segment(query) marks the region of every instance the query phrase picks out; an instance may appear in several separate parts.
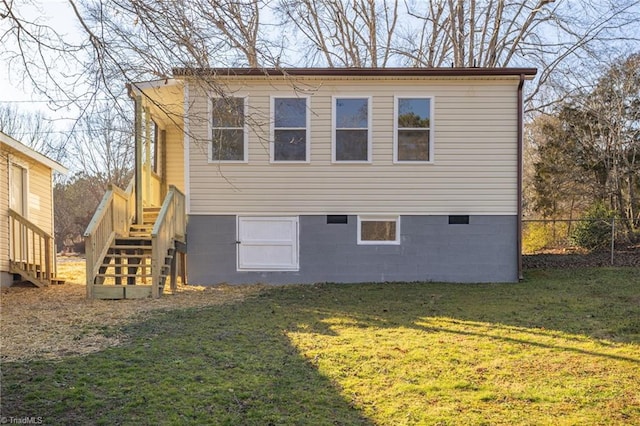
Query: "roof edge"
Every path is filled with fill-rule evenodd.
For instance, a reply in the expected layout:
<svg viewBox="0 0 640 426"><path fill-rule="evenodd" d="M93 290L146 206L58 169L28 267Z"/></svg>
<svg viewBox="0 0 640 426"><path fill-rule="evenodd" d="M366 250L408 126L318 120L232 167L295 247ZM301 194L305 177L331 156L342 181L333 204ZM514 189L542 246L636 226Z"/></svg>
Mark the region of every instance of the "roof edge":
<svg viewBox="0 0 640 426"><path fill-rule="evenodd" d="M349 76L353 77L360 76L413 77L494 76L519 76L523 75L528 79L532 79L537 73L537 68L468 68L464 67L440 68L198 68L182 67L171 70L175 78L188 77L222 76L227 77L250 76L263 76L267 77L274 76Z"/></svg>
<svg viewBox="0 0 640 426"><path fill-rule="evenodd" d="M0 132L0 141L15 150L35 160L64 175L68 174L69 169L56 161L36 151L19 141L4 132Z"/></svg>
<svg viewBox="0 0 640 426"><path fill-rule="evenodd" d="M168 87L175 86L179 83L176 79L172 78L161 78L163 79L147 80L148 81L131 82L127 83L126 86L130 96L133 94L139 94L139 93L149 89L155 89L163 87Z"/></svg>

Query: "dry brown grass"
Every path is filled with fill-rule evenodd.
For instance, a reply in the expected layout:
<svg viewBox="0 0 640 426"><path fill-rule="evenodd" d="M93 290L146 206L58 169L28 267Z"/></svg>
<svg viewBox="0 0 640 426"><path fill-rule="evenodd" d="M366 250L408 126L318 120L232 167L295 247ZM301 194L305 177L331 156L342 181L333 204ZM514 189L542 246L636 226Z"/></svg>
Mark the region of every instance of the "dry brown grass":
<svg viewBox="0 0 640 426"><path fill-rule="evenodd" d="M3 288L0 299L0 360L7 361L38 359L52 359L95 352L122 343L122 337L112 332L104 333L106 327L118 326L143 319L156 311L211 306L238 301L262 291L263 286L234 286L220 285L207 287L179 285L176 293L164 295L159 299L125 300L86 300L84 260L77 258L61 258L58 264L58 275L68 281L63 285L36 288L31 286Z"/></svg>

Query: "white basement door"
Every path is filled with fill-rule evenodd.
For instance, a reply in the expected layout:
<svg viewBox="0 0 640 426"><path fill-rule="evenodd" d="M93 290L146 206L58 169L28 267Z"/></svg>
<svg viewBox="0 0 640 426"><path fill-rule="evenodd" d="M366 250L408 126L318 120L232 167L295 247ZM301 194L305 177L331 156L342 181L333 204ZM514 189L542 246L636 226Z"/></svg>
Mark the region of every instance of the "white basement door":
<svg viewBox="0 0 640 426"><path fill-rule="evenodd" d="M239 271L245 270L264 271L290 271L299 269L298 256L298 217L261 217L239 216L237 226L237 266Z"/></svg>

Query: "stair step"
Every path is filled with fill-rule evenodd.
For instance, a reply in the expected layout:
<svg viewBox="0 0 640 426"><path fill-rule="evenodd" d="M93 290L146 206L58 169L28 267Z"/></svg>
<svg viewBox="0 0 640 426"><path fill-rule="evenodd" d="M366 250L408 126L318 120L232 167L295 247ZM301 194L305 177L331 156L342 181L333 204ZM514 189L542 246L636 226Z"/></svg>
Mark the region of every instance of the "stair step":
<svg viewBox="0 0 640 426"><path fill-rule="evenodd" d="M152 226L147 224L138 224L134 223L130 225L130 228L139 228L137 229L144 228L152 228Z"/></svg>
<svg viewBox="0 0 640 426"><path fill-rule="evenodd" d="M112 245L109 250L138 250L151 251L152 247L151 245Z"/></svg>
<svg viewBox="0 0 640 426"><path fill-rule="evenodd" d="M144 232L130 231L129 233L129 237L136 238L151 238L151 233L149 232Z"/></svg>
<svg viewBox="0 0 640 426"><path fill-rule="evenodd" d="M104 273L100 273L96 275L96 277L107 278L147 278L151 279L153 274L116 274ZM161 280L167 277L167 275L161 273L160 278Z"/></svg>
<svg viewBox="0 0 640 426"><path fill-rule="evenodd" d="M143 262L139 263L103 263L100 268L150 268L152 263L148 263Z"/></svg>
<svg viewBox="0 0 640 426"><path fill-rule="evenodd" d="M121 259L138 258L142 259L147 258L151 259L151 254L149 253L109 253L106 257L114 259L120 258ZM141 248L138 246L136 246L137 249Z"/></svg>
<svg viewBox="0 0 640 426"><path fill-rule="evenodd" d="M144 243L150 243L152 240L150 236L145 238L146 237L139 237L130 236L126 237L116 237L116 243L119 241L137 242Z"/></svg>

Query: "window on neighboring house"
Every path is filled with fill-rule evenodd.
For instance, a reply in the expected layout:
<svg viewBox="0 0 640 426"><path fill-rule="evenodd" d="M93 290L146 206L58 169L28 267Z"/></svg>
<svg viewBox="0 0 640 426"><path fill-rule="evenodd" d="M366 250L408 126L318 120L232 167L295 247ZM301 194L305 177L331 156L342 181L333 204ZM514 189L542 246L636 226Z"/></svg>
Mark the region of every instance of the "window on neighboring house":
<svg viewBox="0 0 640 426"><path fill-rule="evenodd" d="M357 244L400 244L400 220L398 216L358 216L358 235Z"/></svg>
<svg viewBox="0 0 640 426"><path fill-rule="evenodd" d="M247 148L248 142L245 129L245 98L237 97L227 97L225 98L216 98L212 99L212 140L210 146L210 153L209 158L211 162L225 161L228 162L247 162Z"/></svg>
<svg viewBox="0 0 640 426"><path fill-rule="evenodd" d="M427 97L397 97L395 102L394 145L394 162L433 162L433 156L432 149L433 145L432 124L431 120L432 112L432 99Z"/></svg>
<svg viewBox="0 0 640 426"><path fill-rule="evenodd" d="M295 97L293 98L272 98L273 124L273 141L271 153L272 162L309 162L309 127L307 107L308 98L304 97Z"/></svg>
<svg viewBox="0 0 640 426"><path fill-rule="evenodd" d="M334 130L333 135L332 158L333 162L371 162L370 99L359 97L338 98L334 98L333 119Z"/></svg>

